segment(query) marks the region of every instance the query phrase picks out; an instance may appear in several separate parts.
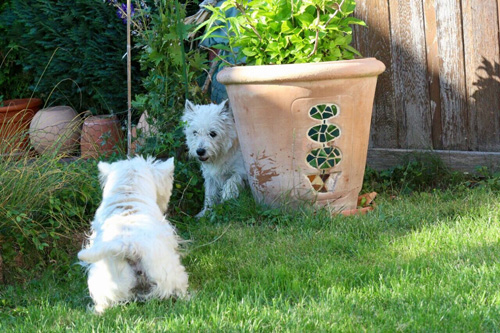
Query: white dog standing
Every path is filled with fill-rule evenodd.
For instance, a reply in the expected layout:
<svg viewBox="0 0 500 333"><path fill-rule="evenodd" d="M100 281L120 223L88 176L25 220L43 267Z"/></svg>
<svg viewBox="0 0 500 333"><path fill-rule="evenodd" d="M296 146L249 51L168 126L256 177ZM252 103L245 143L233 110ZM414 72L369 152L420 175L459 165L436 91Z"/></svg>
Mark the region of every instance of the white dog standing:
<svg viewBox="0 0 500 333"><path fill-rule="evenodd" d="M79 252L78 259L90 264L88 268L88 283L89 291L95 305L95 311L99 313L114 305L132 300L145 300L151 298L166 298L172 296L185 296L188 285L188 276L181 263L178 251L178 238L172 225L164 217L170 199L173 183L174 162L172 158L164 162L155 161L151 158L136 157L132 159L111 163L99 162L100 179L103 189L103 200L97 211L91 227L92 233L85 249Z"/></svg>
<svg viewBox="0 0 500 333"><path fill-rule="evenodd" d="M201 168L205 183L205 198L203 210L196 217L202 217L212 205L233 198L238 197L240 188L244 186L247 179L240 147L235 127L233 115L227 100L220 104L196 105L186 99L185 110L182 120L188 123L184 129L190 154L201 162Z"/></svg>

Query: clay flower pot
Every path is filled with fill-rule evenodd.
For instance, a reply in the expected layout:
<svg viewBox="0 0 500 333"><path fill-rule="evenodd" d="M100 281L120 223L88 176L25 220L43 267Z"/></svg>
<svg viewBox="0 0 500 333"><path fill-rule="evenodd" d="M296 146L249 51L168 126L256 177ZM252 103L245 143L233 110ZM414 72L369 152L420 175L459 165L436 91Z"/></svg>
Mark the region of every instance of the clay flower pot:
<svg viewBox="0 0 500 333"><path fill-rule="evenodd" d="M81 148L81 158L96 158L102 155L104 156L108 156L115 152L123 152L123 133L118 118L114 115L102 115L98 116L91 116L86 118L83 124L80 144Z"/></svg>
<svg viewBox="0 0 500 333"><path fill-rule="evenodd" d="M29 141L27 132L31 121L36 112L39 110L42 104L42 100L37 98L28 98L26 99L22 99L6 100L2 102L4 106L0 107L0 154L18 152L26 149Z"/></svg>
<svg viewBox="0 0 500 333"><path fill-rule="evenodd" d="M81 122L80 118L74 109L68 106L56 106L40 110L32 119L29 132L30 136L30 141L35 150L40 154L49 153L72 154L77 148L79 143Z"/></svg>
<svg viewBox="0 0 500 333"><path fill-rule="evenodd" d="M252 192L257 200L272 205L307 202L327 206L333 211L339 212L356 208L359 193L361 189L365 169L373 104L377 78L385 69L384 63L372 58L366 59L304 64L254 66L226 68L219 73L217 79L226 86L235 118L236 125Z"/></svg>

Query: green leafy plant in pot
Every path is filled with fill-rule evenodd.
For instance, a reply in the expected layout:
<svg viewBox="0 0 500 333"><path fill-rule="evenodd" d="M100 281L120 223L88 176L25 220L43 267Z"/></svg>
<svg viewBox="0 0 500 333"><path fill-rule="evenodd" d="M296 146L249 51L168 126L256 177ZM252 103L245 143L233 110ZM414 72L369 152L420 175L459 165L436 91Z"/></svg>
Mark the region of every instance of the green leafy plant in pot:
<svg viewBox="0 0 500 333"><path fill-rule="evenodd" d="M229 59L238 64L245 62L246 66L226 67L218 74L217 79L226 86L235 117L236 125L253 195L258 200L273 205L297 204L305 201L328 207L335 212L351 212L356 209L365 169L372 110L377 78L385 69L384 64L374 58L354 59L359 53L349 45L352 39L352 24L365 24L352 16L356 3L352 0L290 0L262 1L228 0L219 7L206 6L213 16L198 28L206 27L202 40L211 37L223 38L226 43L213 46L224 51L224 63L229 64ZM225 12L234 7L239 11L235 17L226 17Z"/></svg>

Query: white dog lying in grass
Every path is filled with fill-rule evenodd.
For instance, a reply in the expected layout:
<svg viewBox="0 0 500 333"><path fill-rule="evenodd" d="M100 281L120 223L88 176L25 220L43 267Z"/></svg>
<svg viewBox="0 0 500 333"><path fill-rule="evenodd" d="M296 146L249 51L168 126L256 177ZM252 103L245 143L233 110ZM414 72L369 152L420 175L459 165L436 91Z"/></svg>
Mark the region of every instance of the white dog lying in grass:
<svg viewBox="0 0 500 333"><path fill-rule="evenodd" d="M178 238L172 225L164 217L171 194L173 183L174 161L172 157L165 162L155 161L151 158L136 157L132 159L111 163L99 162L100 178L103 189L103 200L97 211L91 227L92 233L85 249L79 252L78 259L90 264L88 268L88 283L89 291L95 305L95 311L99 313L114 305L132 300L144 300L152 298L163 298L186 295L188 284L188 276L181 263L178 251Z"/></svg>
<svg viewBox="0 0 500 333"><path fill-rule="evenodd" d="M221 104L195 105L186 99L185 110L182 120L188 123L184 129L190 154L201 162L201 168L205 183L205 198L203 210L196 217L202 217L212 205L233 198L238 197L240 188L244 186L247 179L232 112L226 99Z"/></svg>

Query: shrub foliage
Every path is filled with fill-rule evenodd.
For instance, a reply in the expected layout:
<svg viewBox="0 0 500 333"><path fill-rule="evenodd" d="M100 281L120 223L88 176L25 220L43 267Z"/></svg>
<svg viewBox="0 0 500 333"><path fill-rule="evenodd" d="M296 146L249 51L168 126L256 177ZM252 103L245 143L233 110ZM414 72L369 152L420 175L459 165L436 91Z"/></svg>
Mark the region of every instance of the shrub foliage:
<svg viewBox="0 0 500 333"><path fill-rule="evenodd" d="M136 44L140 50L145 50L141 54L139 60L142 70L147 73L142 82L145 93L136 95L133 104L138 113L147 112L148 116L147 120L153 133L138 133L146 136L141 153L164 157L176 156L176 189L172 201L171 208L184 212L196 213L195 209L200 209L202 196L202 178L198 171L199 167L187 157L182 123L180 119L183 112L186 98L197 103L208 103L208 97L203 95L199 83L204 80L206 65L206 55L197 50L188 48L187 37L190 27L184 24L185 13L185 5L176 1L158 0L154 11L146 9L142 10L136 5L136 19L141 21L142 30L135 36Z"/></svg>
<svg viewBox="0 0 500 333"><path fill-rule="evenodd" d="M23 69L20 63L21 56L20 55L19 45L13 43L7 38L0 38L0 106L2 106L2 101L9 99L13 99L17 98L26 97L29 90L28 88L33 79L31 73L23 71ZM0 18L0 36L7 36L7 28L4 21ZM0 14L7 8L8 2L5 2L0 5Z"/></svg>
<svg viewBox="0 0 500 333"><path fill-rule="evenodd" d="M101 1L94 0L56 1L32 0L11 0L10 4L0 17L9 44L5 47L19 51L19 56L16 60L16 65L22 66L23 70L34 74L34 80L30 88L37 96L48 100L49 104L59 104L70 105L77 110L83 111L89 109L96 113L120 112L127 109L126 61L123 57L126 51L126 28L114 10ZM132 76L139 81L138 68ZM138 83L133 87L140 87Z"/></svg>
<svg viewBox="0 0 500 333"><path fill-rule="evenodd" d="M301 0L297 1L285 0L270 1L266 0L227 0L220 7L206 6L212 14L209 20L198 27L207 27L203 38L215 37L223 39L227 42L213 47L222 50L233 56L237 63L243 62L249 65L282 64L314 62L352 59L360 53L351 46L352 38L352 24L366 25L364 22L352 16L356 5L355 0ZM226 17L227 12L231 9L236 9L238 14L234 17Z"/></svg>

